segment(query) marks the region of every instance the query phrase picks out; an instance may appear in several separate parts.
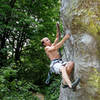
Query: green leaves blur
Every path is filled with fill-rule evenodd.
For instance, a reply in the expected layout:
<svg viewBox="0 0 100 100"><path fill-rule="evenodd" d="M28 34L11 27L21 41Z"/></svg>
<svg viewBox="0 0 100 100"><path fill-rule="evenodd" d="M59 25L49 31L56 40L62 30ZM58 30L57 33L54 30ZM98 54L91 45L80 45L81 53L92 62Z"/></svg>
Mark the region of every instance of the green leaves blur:
<svg viewBox="0 0 100 100"><path fill-rule="evenodd" d="M49 37L52 41L55 37L56 33L56 23L59 19L59 4L58 0L0 0L0 98L3 100L33 100L32 92L39 92L41 87L45 86L44 82L45 82L49 68L49 60L45 54L42 46L40 41L44 36ZM34 100L36 99L38 98L34 97Z"/></svg>

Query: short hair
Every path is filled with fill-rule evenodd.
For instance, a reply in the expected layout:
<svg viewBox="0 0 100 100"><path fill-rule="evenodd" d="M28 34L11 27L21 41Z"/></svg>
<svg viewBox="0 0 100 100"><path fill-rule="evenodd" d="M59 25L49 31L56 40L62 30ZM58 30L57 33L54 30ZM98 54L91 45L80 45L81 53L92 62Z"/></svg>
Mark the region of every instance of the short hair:
<svg viewBox="0 0 100 100"><path fill-rule="evenodd" d="M46 47L45 46L44 43L44 39L48 37L43 37L45 38L41 39L42 46Z"/></svg>

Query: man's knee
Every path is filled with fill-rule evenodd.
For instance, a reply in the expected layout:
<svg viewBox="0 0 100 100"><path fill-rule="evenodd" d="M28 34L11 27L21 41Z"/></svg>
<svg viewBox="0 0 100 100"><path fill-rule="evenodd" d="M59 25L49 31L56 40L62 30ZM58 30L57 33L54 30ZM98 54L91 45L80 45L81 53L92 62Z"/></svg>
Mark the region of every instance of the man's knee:
<svg viewBox="0 0 100 100"><path fill-rule="evenodd" d="M74 67L74 62L73 61L69 61L67 65L66 67L65 65L67 72L70 72Z"/></svg>
<svg viewBox="0 0 100 100"><path fill-rule="evenodd" d="M73 61L69 61L68 64L68 66L70 66L74 67L74 62Z"/></svg>
<svg viewBox="0 0 100 100"><path fill-rule="evenodd" d="M74 62L72 61L70 62L73 67L74 67Z"/></svg>

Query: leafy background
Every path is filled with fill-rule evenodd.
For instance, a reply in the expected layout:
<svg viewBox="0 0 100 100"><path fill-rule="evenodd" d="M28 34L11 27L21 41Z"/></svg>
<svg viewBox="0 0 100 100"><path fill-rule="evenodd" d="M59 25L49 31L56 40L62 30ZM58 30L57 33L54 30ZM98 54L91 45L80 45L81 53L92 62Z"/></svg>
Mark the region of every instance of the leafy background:
<svg viewBox="0 0 100 100"><path fill-rule="evenodd" d="M56 22L59 21L59 16L60 2L57 0L0 0L0 99L3 100L39 100L39 98L32 94L38 92L43 94L45 96L45 100L55 100L58 98L59 94L59 88L56 87L61 84L60 83L60 78L58 75L55 79L54 77L53 79L54 75L52 76L52 83L46 87L45 83L45 79L46 79L49 68L49 60L45 54L42 46L40 41L44 36L48 37L53 41L55 37L56 33Z"/></svg>

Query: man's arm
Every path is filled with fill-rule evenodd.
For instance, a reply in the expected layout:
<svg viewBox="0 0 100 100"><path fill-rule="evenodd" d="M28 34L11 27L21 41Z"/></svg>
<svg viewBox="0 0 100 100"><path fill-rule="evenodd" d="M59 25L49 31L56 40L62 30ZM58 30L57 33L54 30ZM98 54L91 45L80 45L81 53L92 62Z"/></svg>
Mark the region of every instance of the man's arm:
<svg viewBox="0 0 100 100"><path fill-rule="evenodd" d="M59 33L57 33L56 38L53 44L52 43L53 46L57 44L59 40Z"/></svg>
<svg viewBox="0 0 100 100"><path fill-rule="evenodd" d="M60 34L60 28L58 23L56 24L57 30L56 39L55 40L53 44L52 43L53 46L57 44L59 40Z"/></svg>
<svg viewBox="0 0 100 100"><path fill-rule="evenodd" d="M70 36L69 34L66 34L62 40L55 45L54 46L45 48L47 51L51 51L59 49Z"/></svg>
<svg viewBox="0 0 100 100"><path fill-rule="evenodd" d="M69 34L66 34L62 40L58 43L55 45L55 49L59 49L70 36Z"/></svg>

